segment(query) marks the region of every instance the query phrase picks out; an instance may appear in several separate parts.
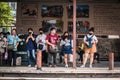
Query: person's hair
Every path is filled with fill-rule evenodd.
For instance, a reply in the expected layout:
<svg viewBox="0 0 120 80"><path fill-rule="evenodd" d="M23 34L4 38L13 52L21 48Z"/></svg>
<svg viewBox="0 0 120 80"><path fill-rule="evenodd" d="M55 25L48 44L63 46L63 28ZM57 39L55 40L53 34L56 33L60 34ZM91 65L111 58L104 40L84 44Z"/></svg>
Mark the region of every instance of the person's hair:
<svg viewBox="0 0 120 80"><path fill-rule="evenodd" d="M33 29L32 28L28 28L28 32L29 30L33 31Z"/></svg>
<svg viewBox="0 0 120 80"><path fill-rule="evenodd" d="M5 33L9 35L11 33L9 32Z"/></svg>
<svg viewBox="0 0 120 80"><path fill-rule="evenodd" d="M68 39L70 38L68 36L64 36L63 39L63 40Z"/></svg>
<svg viewBox="0 0 120 80"><path fill-rule="evenodd" d="M64 37L67 32L69 37L69 32L67 31L65 31L63 35Z"/></svg>
<svg viewBox="0 0 120 80"><path fill-rule="evenodd" d="M4 33L2 32L0 32L0 35Z"/></svg>
<svg viewBox="0 0 120 80"><path fill-rule="evenodd" d="M89 33L90 31L94 32L94 27L92 27L89 29Z"/></svg>
<svg viewBox="0 0 120 80"><path fill-rule="evenodd" d="M56 29L57 28L53 27L49 30L51 31L55 29L56 31Z"/></svg>
<svg viewBox="0 0 120 80"><path fill-rule="evenodd" d="M41 28L39 28L39 31L43 31L43 29Z"/></svg>
<svg viewBox="0 0 120 80"><path fill-rule="evenodd" d="M17 33L17 30L15 29L12 29L12 31L15 30Z"/></svg>

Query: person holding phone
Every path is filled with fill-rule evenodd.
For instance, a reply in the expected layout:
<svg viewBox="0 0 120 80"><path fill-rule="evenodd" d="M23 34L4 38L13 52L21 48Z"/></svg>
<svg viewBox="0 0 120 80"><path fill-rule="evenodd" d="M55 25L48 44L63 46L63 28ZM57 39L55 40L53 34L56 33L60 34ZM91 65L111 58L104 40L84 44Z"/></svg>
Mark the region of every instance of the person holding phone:
<svg viewBox="0 0 120 80"><path fill-rule="evenodd" d="M33 32L33 29L32 28L28 28L28 33L25 37L26 45L28 60L28 67L31 67L31 58L32 56L35 66L36 67L37 67L36 62L35 49L37 48L35 46L36 42L35 44L35 39L37 35L36 36ZM30 54L31 54L31 55L30 56Z"/></svg>

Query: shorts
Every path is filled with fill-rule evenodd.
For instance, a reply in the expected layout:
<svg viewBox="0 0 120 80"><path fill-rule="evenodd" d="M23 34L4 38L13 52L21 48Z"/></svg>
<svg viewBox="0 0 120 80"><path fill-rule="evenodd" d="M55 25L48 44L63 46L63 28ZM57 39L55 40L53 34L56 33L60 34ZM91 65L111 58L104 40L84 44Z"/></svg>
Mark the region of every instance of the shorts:
<svg viewBox="0 0 120 80"><path fill-rule="evenodd" d="M87 46L85 46L85 53L89 53L89 54L97 52L96 44L94 44L93 43L92 48L87 48Z"/></svg>

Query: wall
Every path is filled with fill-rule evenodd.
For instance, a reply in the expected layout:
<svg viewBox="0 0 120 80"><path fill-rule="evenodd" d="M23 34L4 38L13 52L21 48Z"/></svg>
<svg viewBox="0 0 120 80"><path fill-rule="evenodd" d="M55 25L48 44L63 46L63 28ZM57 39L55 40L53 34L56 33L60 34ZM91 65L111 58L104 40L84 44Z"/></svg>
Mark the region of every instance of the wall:
<svg viewBox="0 0 120 80"><path fill-rule="evenodd" d="M48 2L40 2L34 3L36 2L29 3L31 2L25 3L20 2L18 3L17 16L17 26L16 24L19 33L25 33L27 32L27 28L32 27L34 28L35 33L38 33L38 29L42 26L42 21L45 20L55 19L62 20L64 23L63 28L63 32L67 30L68 22L68 21L72 21L72 17L71 19L68 19L67 14L67 9L66 7L72 3L66 3L60 2L62 3L58 2L60 3L54 2L55 3L51 2L52 3ZM89 5L89 18L77 18L77 21L88 21L90 22L90 26L94 26L95 28L95 30L96 34L101 35L120 35L119 31L120 29L119 24L120 26L120 3L86 3L80 2L82 3L78 3L76 4L85 5ZM48 17L44 18L41 17L41 9L40 9L42 5L63 5L63 12L64 10L63 15L63 17L61 18L52 18ZM22 16L22 12L21 8L23 4L30 4L30 6L31 8L36 7L37 11L37 16L35 17ZM82 33L77 33L80 34Z"/></svg>

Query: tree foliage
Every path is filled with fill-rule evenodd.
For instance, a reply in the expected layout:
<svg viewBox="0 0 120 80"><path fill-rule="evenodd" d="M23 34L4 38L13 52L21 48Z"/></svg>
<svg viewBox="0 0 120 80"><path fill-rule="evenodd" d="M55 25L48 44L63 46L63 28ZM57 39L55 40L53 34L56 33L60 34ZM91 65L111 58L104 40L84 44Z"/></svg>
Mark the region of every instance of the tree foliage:
<svg viewBox="0 0 120 80"><path fill-rule="evenodd" d="M11 26L13 21L13 18L11 10L12 10L12 7L9 6L7 2L0 2L0 26Z"/></svg>

